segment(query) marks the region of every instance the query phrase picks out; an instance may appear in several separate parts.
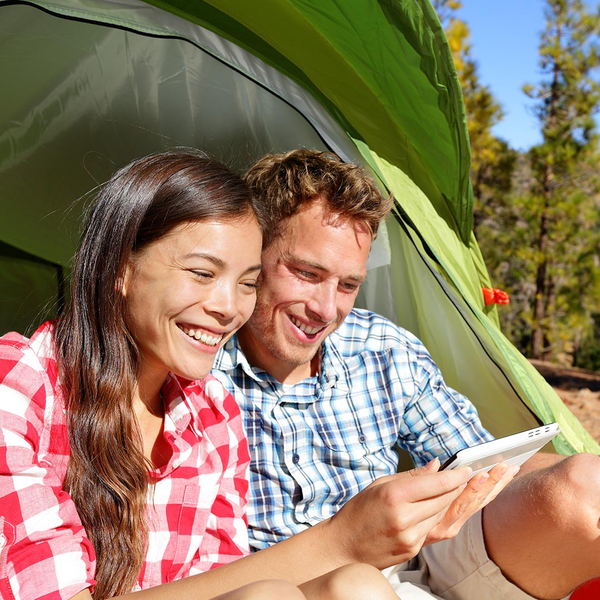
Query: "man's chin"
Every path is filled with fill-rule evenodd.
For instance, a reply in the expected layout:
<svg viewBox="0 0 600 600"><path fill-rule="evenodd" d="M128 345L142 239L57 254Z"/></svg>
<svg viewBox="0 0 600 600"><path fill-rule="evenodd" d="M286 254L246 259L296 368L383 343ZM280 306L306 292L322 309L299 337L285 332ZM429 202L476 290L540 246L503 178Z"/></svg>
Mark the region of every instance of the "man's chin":
<svg viewBox="0 0 600 600"><path fill-rule="evenodd" d="M317 355L321 346L321 342L308 346L304 344L300 346L280 348L279 357L282 361L294 366L301 366L312 362Z"/></svg>

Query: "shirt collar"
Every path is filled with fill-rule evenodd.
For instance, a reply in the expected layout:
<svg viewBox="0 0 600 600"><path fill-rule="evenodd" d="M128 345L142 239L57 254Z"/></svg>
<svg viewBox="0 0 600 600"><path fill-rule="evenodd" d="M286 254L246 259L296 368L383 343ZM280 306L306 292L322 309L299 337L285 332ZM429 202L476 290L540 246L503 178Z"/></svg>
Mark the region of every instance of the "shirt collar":
<svg viewBox="0 0 600 600"><path fill-rule="evenodd" d="M326 390L334 387L340 391L348 391L349 389L347 378L345 375L346 371L345 361L337 345L339 341L337 332L332 332L324 341L321 348L320 385Z"/></svg>
<svg viewBox="0 0 600 600"><path fill-rule="evenodd" d="M346 371L343 358L334 343L339 336L335 332L324 340L320 350L321 356L319 374L316 378L316 385L325 390L335 386L345 390L349 389L346 379L343 375ZM214 365L215 370L230 371L240 368L250 377L262 385L267 381L276 385L281 386L279 382L269 374L260 368L251 365L241 349L236 334L222 348L217 355Z"/></svg>
<svg viewBox="0 0 600 600"><path fill-rule="evenodd" d="M236 335L233 335L219 351L215 359L213 368L222 371L231 371L240 368L249 376L258 382L263 381L259 374L270 377L265 371L251 365L241 349Z"/></svg>
<svg viewBox="0 0 600 600"><path fill-rule="evenodd" d="M161 390L166 414L172 422L177 432L179 433L186 429L190 422L193 412L192 408L188 404L188 387L196 385L196 383L181 379L170 372Z"/></svg>

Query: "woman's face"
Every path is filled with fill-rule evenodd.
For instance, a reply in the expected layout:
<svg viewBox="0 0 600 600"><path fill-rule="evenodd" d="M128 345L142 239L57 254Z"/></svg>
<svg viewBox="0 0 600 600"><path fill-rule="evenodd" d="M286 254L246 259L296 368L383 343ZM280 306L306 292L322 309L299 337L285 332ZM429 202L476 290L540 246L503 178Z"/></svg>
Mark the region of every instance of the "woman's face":
<svg viewBox="0 0 600 600"><path fill-rule="evenodd" d="M169 371L189 380L200 379L209 373L216 353L226 340L246 322L254 308L256 297L256 283L260 270L262 237L260 229L253 216L242 220L193 222L178 226L167 235L146 247L134 255L127 268L123 286L126 305L127 324L138 345L141 355L140 384L161 386Z"/></svg>

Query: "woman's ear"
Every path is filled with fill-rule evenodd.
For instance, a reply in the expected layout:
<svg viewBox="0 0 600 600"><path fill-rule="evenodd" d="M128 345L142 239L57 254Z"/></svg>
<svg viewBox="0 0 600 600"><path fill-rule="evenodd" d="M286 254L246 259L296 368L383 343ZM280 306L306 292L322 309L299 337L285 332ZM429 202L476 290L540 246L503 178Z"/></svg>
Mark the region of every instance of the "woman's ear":
<svg viewBox="0 0 600 600"><path fill-rule="evenodd" d="M116 281L115 285L115 289L121 293L126 298L131 279L134 268L131 261L128 261L125 268L123 275Z"/></svg>

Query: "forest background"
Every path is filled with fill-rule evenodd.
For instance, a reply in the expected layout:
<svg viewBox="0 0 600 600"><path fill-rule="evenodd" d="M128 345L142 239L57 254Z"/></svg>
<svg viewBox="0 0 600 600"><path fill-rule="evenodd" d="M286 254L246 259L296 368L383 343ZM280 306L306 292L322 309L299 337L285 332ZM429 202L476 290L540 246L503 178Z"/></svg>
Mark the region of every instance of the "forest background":
<svg viewBox="0 0 600 600"><path fill-rule="evenodd" d="M458 16L461 0L432 0L445 29L463 91L472 155L471 178L474 196L474 229L494 286L510 293L510 305L499 307L502 331L529 358L600 371L600 149L596 116L600 109L600 9L580 0L545 0L538 53L539 80L523 83L523 93L531 99L542 142L525 151L519 151L492 133L492 129L503 117L502 108L489 87L480 82L475 52L471 45L469 26Z"/></svg>

